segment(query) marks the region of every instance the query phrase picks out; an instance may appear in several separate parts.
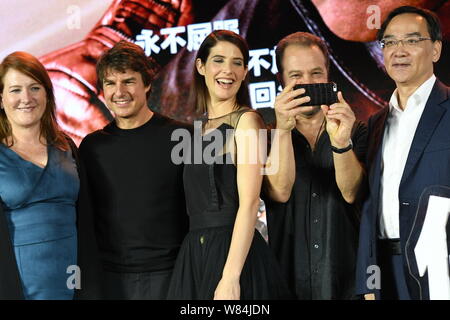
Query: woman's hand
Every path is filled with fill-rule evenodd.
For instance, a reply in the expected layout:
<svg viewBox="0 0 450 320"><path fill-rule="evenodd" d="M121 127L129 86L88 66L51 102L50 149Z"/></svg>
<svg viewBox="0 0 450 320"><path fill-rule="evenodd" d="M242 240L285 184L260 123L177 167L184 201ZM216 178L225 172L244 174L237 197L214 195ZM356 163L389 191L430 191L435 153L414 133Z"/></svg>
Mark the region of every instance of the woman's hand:
<svg viewBox="0 0 450 320"><path fill-rule="evenodd" d="M240 287L239 278L232 279L223 277L220 280L214 294L214 300L239 300L240 298Z"/></svg>

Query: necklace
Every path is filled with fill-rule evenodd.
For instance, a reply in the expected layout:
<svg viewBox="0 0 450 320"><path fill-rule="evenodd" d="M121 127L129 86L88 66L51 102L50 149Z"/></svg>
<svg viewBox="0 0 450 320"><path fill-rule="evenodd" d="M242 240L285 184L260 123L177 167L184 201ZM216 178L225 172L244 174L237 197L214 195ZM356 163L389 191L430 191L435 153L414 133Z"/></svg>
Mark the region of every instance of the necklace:
<svg viewBox="0 0 450 320"><path fill-rule="evenodd" d="M235 110L232 111L223 115L217 117L211 118L207 118L208 121L215 120L222 118L231 114L235 112L239 111L240 107L239 109ZM206 114L207 116L207 113Z"/></svg>
<svg viewBox="0 0 450 320"><path fill-rule="evenodd" d="M326 121L326 120L325 116L322 122L317 134L315 140L313 147L313 151L317 150L316 149L317 143L323 127Z"/></svg>

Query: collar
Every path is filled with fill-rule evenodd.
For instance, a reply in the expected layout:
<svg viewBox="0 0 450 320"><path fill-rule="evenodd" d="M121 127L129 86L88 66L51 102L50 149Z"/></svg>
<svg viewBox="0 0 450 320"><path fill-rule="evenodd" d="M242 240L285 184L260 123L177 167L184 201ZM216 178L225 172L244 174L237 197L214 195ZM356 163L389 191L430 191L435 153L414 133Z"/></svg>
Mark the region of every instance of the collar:
<svg viewBox="0 0 450 320"><path fill-rule="evenodd" d="M389 104L389 111L393 111L393 109L397 110L397 111L402 113L406 110L413 108L422 104L425 105L425 103L428 99L433 87L437 77L433 74L430 78L420 85L412 95L408 98L407 107L404 111L399 106L397 95L398 89L395 89L390 99Z"/></svg>

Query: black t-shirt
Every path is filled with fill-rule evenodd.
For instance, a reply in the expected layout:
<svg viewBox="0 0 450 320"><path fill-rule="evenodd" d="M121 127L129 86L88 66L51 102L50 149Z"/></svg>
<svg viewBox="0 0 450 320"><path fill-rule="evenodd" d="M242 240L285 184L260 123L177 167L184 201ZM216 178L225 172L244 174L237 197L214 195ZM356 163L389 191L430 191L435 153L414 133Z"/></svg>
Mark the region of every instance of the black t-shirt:
<svg viewBox="0 0 450 320"><path fill-rule="evenodd" d="M125 130L118 128L114 121L101 130L94 132L85 137L80 146L81 159L86 166L93 207L96 232L103 267L107 270L119 272L144 272L168 269L173 267L179 248L188 228L188 219L186 214L182 175L183 165L174 163L171 158L172 148L180 142L171 140L172 133L175 129L192 131L191 127L155 113L150 120L138 128Z"/></svg>

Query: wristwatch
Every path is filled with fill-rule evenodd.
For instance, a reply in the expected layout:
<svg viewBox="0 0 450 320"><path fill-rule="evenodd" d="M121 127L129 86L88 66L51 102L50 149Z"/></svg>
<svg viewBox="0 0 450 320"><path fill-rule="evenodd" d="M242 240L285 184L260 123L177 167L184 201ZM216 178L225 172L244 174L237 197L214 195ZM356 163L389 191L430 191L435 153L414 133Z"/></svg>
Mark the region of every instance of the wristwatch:
<svg viewBox="0 0 450 320"><path fill-rule="evenodd" d="M344 148L340 148L340 149L335 147L331 145L331 148L334 153L336 153L341 154L346 152L352 149L353 149L353 144L351 139L349 139L349 144L348 146Z"/></svg>

